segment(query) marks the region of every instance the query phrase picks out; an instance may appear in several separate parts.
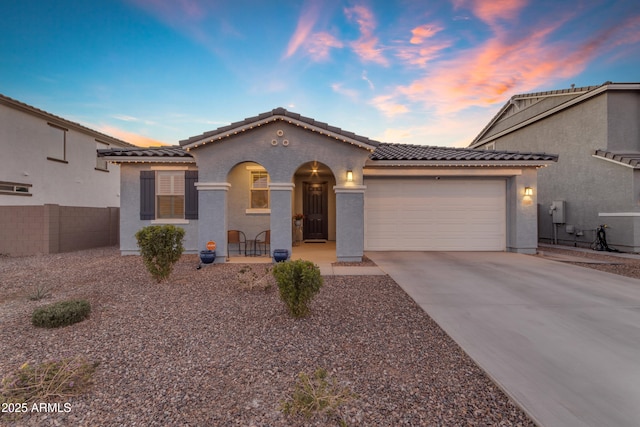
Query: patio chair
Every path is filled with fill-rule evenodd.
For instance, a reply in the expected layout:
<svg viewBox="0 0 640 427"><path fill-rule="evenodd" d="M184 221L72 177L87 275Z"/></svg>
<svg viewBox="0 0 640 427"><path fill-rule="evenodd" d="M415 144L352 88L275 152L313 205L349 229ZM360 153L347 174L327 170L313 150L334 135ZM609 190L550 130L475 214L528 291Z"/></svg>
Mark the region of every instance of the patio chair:
<svg viewBox="0 0 640 427"><path fill-rule="evenodd" d="M270 253L270 230L266 230L261 232L256 236L254 244L255 244L256 255L260 255L264 254L269 255Z"/></svg>
<svg viewBox="0 0 640 427"><path fill-rule="evenodd" d="M238 245L238 256L244 252L245 257L247 254L247 242L245 234L239 230L228 230L227 253L229 257L230 247L233 243Z"/></svg>

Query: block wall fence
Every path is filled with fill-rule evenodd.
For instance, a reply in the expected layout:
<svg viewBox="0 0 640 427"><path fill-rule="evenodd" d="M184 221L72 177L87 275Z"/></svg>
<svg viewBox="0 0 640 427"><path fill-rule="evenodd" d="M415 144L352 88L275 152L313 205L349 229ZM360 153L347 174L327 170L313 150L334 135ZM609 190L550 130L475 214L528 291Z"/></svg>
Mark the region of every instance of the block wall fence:
<svg viewBox="0 0 640 427"><path fill-rule="evenodd" d="M0 206L0 255L19 256L42 254L52 254L106 246L119 245L119 208L115 207L100 208L86 207L61 206L53 204L47 204L38 206Z"/></svg>

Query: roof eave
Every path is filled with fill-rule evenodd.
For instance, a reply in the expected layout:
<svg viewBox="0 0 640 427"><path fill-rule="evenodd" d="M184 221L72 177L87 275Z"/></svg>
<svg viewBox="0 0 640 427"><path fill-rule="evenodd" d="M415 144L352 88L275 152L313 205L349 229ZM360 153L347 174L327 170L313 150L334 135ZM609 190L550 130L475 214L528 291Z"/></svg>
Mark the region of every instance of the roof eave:
<svg viewBox="0 0 640 427"><path fill-rule="evenodd" d="M597 159L607 161L615 164L621 166L637 170L640 169L640 165L635 160L627 162L619 160L614 153L604 152L600 150L596 150L591 156Z"/></svg>
<svg viewBox="0 0 640 427"><path fill-rule="evenodd" d="M334 139L340 141L354 145L367 150L370 152L374 152L377 145L376 141L367 142L325 129L321 127L310 124L298 119L284 115L277 114L272 116L247 123L216 133L209 134L193 141L189 140L180 141L181 146L187 151L209 143L217 142L267 124L278 121L285 121L289 123Z"/></svg>
<svg viewBox="0 0 640 427"><path fill-rule="evenodd" d="M579 95L566 102L515 125L496 134L486 138L483 137L493 125L497 122L513 100L525 96L530 96L534 94L528 94L514 95L499 111L492 119L489 123L471 143L467 148L476 148L493 141L514 131L531 124L565 109L610 90L640 90L640 83L611 83L607 82L591 90L585 91L569 92L561 94L552 94L546 96L554 96L569 95L578 93Z"/></svg>
<svg viewBox="0 0 640 427"><path fill-rule="evenodd" d="M61 127L73 129L76 131L86 134L102 142L124 147L135 147L135 145L87 127L78 123L68 120L14 99L0 94L0 103L7 106L31 115L45 120Z"/></svg>
<svg viewBox="0 0 640 427"><path fill-rule="evenodd" d="M484 167L494 167L498 168L503 167L545 167L558 161L556 160L538 160L488 161L443 160L373 160L369 159L364 166L370 168L374 168L379 167L383 168L400 167Z"/></svg>
<svg viewBox="0 0 640 427"><path fill-rule="evenodd" d="M109 162L115 164L120 164L151 163L162 164L160 163L175 164L195 164L195 159L192 157L167 157L145 156L134 156L130 157L118 156L102 156Z"/></svg>

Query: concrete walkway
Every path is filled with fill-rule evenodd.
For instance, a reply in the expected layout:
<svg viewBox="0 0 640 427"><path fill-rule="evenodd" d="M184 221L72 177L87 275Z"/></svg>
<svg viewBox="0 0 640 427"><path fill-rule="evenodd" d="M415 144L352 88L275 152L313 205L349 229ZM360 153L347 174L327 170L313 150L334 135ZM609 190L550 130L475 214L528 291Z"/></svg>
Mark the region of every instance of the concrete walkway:
<svg viewBox="0 0 640 427"><path fill-rule="evenodd" d="M568 264L514 253L479 253L371 252L366 255L386 272L486 371L491 378L541 426L631 426L640 426L640 281Z"/></svg>

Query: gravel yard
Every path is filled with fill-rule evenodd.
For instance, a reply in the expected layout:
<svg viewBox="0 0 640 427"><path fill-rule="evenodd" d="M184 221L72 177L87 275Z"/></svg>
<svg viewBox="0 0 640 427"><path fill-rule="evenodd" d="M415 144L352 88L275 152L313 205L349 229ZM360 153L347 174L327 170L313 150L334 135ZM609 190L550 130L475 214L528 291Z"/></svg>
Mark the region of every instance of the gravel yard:
<svg viewBox="0 0 640 427"><path fill-rule="evenodd" d="M337 425L336 417L314 417L309 420L284 415L278 407L291 395L298 373L323 368L342 385L358 395L341 409L341 415L348 425L383 426L535 425L484 374L467 355L387 276L329 276L312 305L311 317L300 320L289 318L274 286L267 290L246 290L237 281L238 264L213 265L196 271L197 256L184 255L167 283L157 284L150 278L138 256L121 257L116 247L55 255L18 258L0 257L0 325L3 331L0 346L0 373L3 377L27 361L34 363L80 355L98 363L94 386L85 394L58 402L72 404L70 413L30 413L11 418L0 414L0 424L34 426L112 426L116 425L165 426L248 426ZM88 320L63 328L50 330L31 327L30 316L35 307L78 296L90 300L93 312ZM52 296L36 302L26 298L38 286L49 287ZM253 271L262 271L266 265L254 264Z"/></svg>

